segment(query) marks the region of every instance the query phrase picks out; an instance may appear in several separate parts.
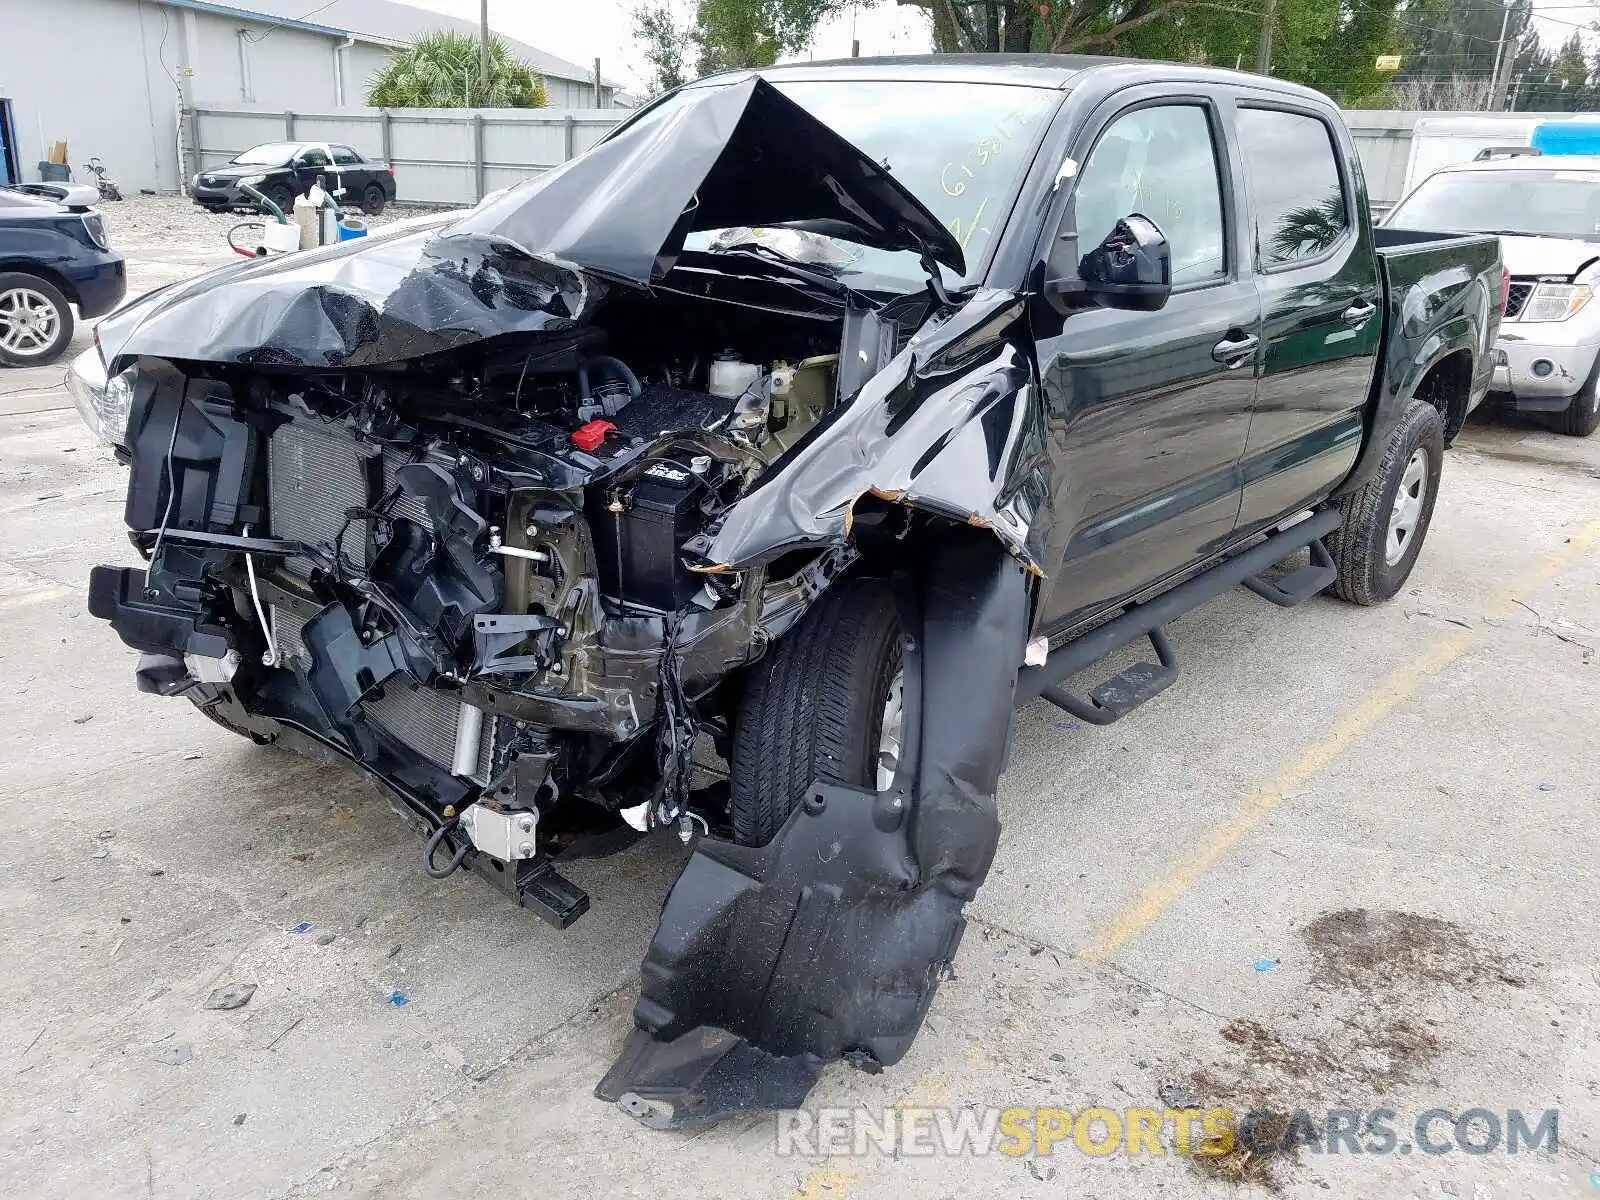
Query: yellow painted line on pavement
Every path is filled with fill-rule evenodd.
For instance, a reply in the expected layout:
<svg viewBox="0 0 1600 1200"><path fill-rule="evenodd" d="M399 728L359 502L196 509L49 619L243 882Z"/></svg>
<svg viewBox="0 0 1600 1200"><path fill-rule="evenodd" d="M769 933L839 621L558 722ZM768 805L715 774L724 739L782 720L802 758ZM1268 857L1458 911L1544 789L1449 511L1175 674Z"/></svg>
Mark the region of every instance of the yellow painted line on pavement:
<svg viewBox="0 0 1600 1200"><path fill-rule="evenodd" d="M1090 961L1106 962L1177 903L1210 869L1248 835L1261 826L1288 797L1304 787L1382 719L1416 694L1420 687L1460 657L1480 639L1477 631L1464 629L1447 636L1379 681L1364 699L1343 714L1322 738L1308 747L1276 777L1243 796L1239 810L1182 860L1145 888L1095 933L1082 955ZM1600 537L1600 519L1595 519L1499 592L1480 617L1503 618L1518 610L1513 597L1539 588L1585 554Z"/></svg>

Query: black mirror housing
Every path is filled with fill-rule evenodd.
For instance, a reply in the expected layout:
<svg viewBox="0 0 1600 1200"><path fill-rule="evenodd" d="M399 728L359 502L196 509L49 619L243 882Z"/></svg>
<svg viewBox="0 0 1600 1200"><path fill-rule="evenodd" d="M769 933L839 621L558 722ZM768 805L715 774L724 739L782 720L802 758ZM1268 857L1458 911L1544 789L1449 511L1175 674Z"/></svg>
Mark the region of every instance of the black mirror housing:
<svg viewBox="0 0 1600 1200"><path fill-rule="evenodd" d="M1167 238L1155 222L1141 214L1133 213L1120 220L1102 242L1080 260L1079 272L1084 292L1106 306L1155 312L1164 306L1171 293L1171 255Z"/></svg>

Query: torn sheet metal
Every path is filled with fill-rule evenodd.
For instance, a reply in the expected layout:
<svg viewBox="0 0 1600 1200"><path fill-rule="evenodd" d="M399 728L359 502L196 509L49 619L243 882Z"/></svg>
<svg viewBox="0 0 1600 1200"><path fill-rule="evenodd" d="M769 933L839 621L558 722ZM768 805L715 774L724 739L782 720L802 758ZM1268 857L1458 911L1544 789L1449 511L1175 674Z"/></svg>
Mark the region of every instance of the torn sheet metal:
<svg viewBox="0 0 1600 1200"><path fill-rule="evenodd" d="M712 569L743 566L802 545L843 541L857 500L869 494L908 503L991 531L1032 570L1038 573L1048 522L1039 519L1051 500L1042 403L1022 329L1023 301L1011 291L980 290L959 309L928 324L852 398L839 406L730 509L704 554Z"/></svg>
<svg viewBox="0 0 1600 1200"><path fill-rule="evenodd" d="M603 277L644 286L667 273L690 232L817 222L849 240L890 250L923 251L961 275L966 272L961 247L939 219L878 164L757 75L732 84L687 88L652 106L588 152L521 185L463 218L447 234L504 239L535 254L572 262Z"/></svg>
<svg viewBox="0 0 1600 1200"><path fill-rule="evenodd" d="M660 279L675 263L689 232L731 227L812 224L866 245L925 253L960 274L966 269L960 247L947 229L887 171L757 76L734 84L685 90L647 112L586 153L445 225L243 263L164 290L107 322L106 359L134 355L271 367L348 368L390 365L461 347L497 335L561 329L589 315L609 280L642 287Z"/></svg>
<svg viewBox="0 0 1600 1200"><path fill-rule="evenodd" d="M800 1104L825 1062L841 1058L870 1070L896 1062L907 1052L964 932L963 908L976 894L992 862L1000 829L995 797L1012 718L1012 700L1028 619L1027 574L985 538L956 536L941 544L907 624L907 705L919 718L908 722L905 762L913 767L888 791L875 793L818 782L772 842L760 849L704 838L669 895L642 969L635 1033L596 1093L656 1127L705 1125L742 1111Z"/></svg>
<svg viewBox="0 0 1600 1200"><path fill-rule="evenodd" d="M439 238L430 230L356 240L317 250L261 259L206 275L136 304L112 329L123 336L103 343L108 361L130 355L268 367L349 368L383 366L465 346L499 334L563 329L590 311L602 288L576 268L531 256L508 243L481 236ZM137 320L131 329L120 328L130 318Z"/></svg>

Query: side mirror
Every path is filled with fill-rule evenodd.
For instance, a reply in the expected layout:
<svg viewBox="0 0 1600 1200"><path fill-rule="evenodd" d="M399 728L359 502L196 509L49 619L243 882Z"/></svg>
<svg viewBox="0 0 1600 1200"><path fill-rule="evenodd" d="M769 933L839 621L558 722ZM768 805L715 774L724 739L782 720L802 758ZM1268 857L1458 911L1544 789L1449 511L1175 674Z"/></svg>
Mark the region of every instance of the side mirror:
<svg viewBox="0 0 1600 1200"><path fill-rule="evenodd" d="M1171 294L1171 253L1166 237L1154 222L1141 214L1133 213L1121 219L1103 241L1080 260L1079 274L1084 292L1106 306L1143 311L1156 311L1164 306Z"/></svg>

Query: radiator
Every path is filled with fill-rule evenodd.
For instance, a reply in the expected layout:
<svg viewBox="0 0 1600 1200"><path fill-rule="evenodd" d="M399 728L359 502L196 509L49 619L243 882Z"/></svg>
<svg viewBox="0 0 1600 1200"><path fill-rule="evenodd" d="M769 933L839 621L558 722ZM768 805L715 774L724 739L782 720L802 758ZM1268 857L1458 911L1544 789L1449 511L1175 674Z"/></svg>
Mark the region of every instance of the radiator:
<svg viewBox="0 0 1600 1200"><path fill-rule="evenodd" d="M360 706L363 717L446 772L452 768L461 703L455 693L422 687L401 673L383 684L383 695ZM282 665L303 673L311 664L301 636L305 621L284 608L272 607L270 616L274 638ZM476 765L468 778L486 785L494 768L500 718L484 715Z"/></svg>
<svg viewBox="0 0 1600 1200"><path fill-rule="evenodd" d="M272 535L314 545L331 545L346 523L349 508L372 506L393 488L397 470L408 460L402 452L386 447L381 452L381 478L369 495L368 473L374 455L342 426L296 419L279 427L268 443L269 518ZM420 687L402 674L385 683L382 697L361 706L366 719L447 772L453 765L460 702L454 693ZM300 633L305 622L284 608L273 607L270 618L282 665L304 673L311 664ZM347 561L358 570L367 566L367 521L351 521L340 546ZM484 717L477 765L471 778L483 784L493 767L498 718ZM432 521L421 498L403 493L387 509L389 514L431 529ZM312 564L304 558L287 560L287 568L308 577Z"/></svg>
<svg viewBox="0 0 1600 1200"><path fill-rule="evenodd" d="M271 535L314 545L331 545L345 524L348 509L373 505L393 488L397 469L408 460L402 452L387 447L382 450L382 474L376 494L368 494L368 465L372 454L340 426L298 420L285 423L273 434L268 445L269 514ZM346 559L358 569L366 566L368 522L352 520L341 544ZM432 521L422 499L404 493L389 506L389 514L431 528ZM289 559L286 565L298 575L308 575L312 566L306 559Z"/></svg>

